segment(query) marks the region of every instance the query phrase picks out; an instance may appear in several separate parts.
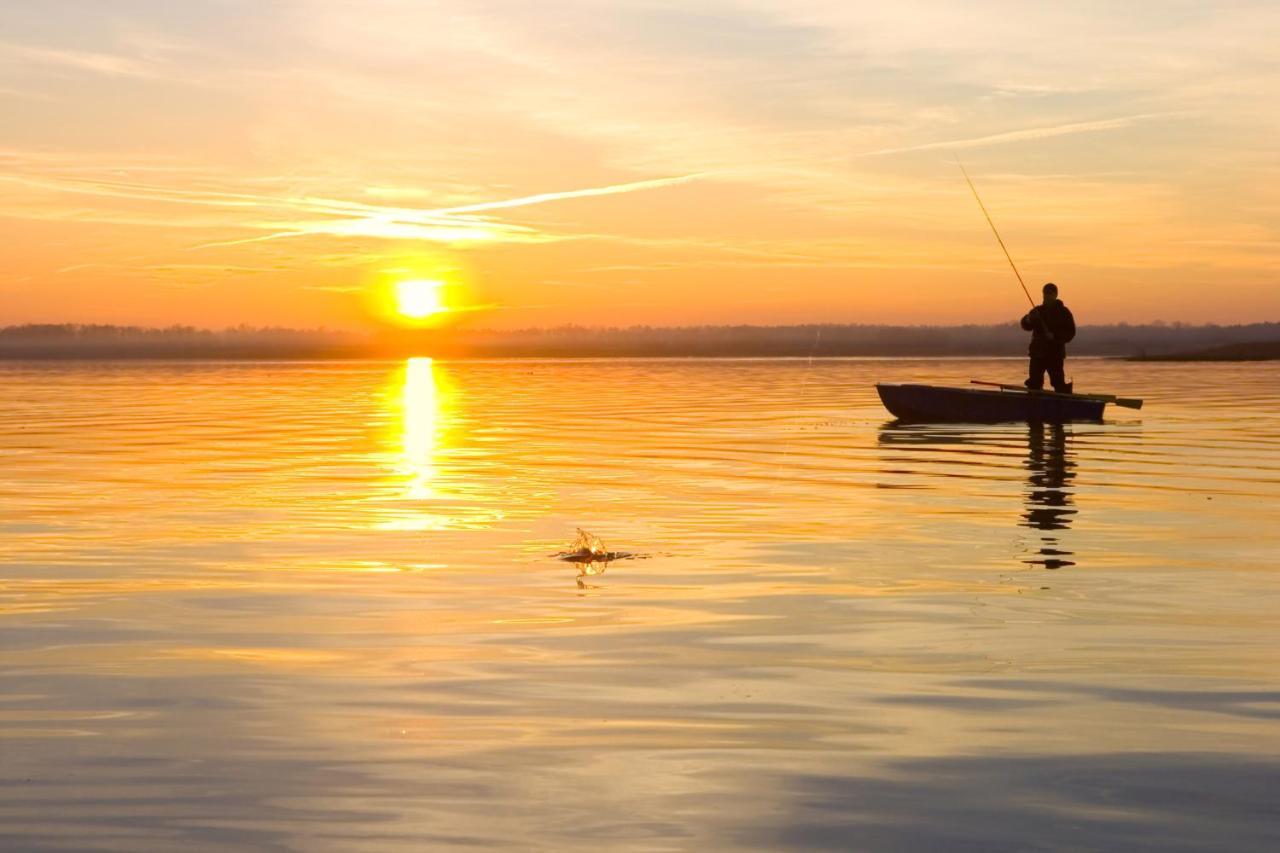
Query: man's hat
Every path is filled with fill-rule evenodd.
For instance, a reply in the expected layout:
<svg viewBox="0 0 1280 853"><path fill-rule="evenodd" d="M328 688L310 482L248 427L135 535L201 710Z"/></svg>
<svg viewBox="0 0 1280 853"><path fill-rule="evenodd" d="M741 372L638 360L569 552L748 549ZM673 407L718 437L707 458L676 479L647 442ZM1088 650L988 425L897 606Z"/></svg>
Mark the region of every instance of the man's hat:
<svg viewBox="0 0 1280 853"><path fill-rule="evenodd" d="M1049 282L1044 285L1041 292L1047 293L1051 293L1055 295L1058 293L1058 289L1055 283Z"/></svg>

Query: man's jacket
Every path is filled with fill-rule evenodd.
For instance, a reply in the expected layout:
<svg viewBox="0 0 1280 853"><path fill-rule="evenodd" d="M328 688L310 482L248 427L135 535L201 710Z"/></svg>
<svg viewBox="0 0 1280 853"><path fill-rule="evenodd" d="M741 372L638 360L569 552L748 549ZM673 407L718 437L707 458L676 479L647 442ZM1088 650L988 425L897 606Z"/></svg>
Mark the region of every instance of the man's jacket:
<svg viewBox="0 0 1280 853"><path fill-rule="evenodd" d="M1021 328L1033 332L1029 350L1032 356L1061 358L1065 356L1065 345L1074 338L1076 331L1073 315L1063 302L1055 301L1047 306L1042 305L1035 308L1021 319ZM1046 330L1052 333L1052 340L1046 334Z"/></svg>

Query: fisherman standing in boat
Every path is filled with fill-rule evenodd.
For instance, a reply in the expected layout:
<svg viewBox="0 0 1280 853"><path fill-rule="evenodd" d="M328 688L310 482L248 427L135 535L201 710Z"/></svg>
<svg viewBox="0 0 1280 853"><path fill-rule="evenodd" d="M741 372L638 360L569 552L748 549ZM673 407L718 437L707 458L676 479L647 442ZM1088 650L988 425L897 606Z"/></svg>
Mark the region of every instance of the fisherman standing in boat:
<svg viewBox="0 0 1280 853"><path fill-rule="evenodd" d="M1047 370L1053 389L1061 393L1072 393L1072 384L1066 381L1064 371L1065 345L1075 337L1076 329L1072 313L1058 298L1058 287L1053 283L1046 283L1043 287L1043 304L1034 308L1021 319L1021 329L1031 332L1029 376L1025 383L1027 389L1042 390L1044 381L1044 374Z"/></svg>

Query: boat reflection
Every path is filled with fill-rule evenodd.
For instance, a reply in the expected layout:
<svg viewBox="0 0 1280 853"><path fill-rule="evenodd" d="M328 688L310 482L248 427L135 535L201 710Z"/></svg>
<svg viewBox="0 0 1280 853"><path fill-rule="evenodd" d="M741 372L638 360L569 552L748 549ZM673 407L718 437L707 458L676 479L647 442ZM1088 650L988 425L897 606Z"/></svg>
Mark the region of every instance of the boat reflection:
<svg viewBox="0 0 1280 853"><path fill-rule="evenodd" d="M1074 505L1075 456L1070 446L1070 427L1059 424L995 425L985 426L912 424L893 420L881 428L880 443L918 452L911 459L920 465L893 473L952 479L953 483L939 488L961 489L954 479L975 480L975 470L989 470L988 476L978 475L977 480L1006 481L1013 450L1020 458L1025 477L1019 526L1041 532L1033 551L1019 557L1022 562L1051 570L1076 565L1063 539L1077 511ZM898 487L920 487L916 484L898 484Z"/></svg>

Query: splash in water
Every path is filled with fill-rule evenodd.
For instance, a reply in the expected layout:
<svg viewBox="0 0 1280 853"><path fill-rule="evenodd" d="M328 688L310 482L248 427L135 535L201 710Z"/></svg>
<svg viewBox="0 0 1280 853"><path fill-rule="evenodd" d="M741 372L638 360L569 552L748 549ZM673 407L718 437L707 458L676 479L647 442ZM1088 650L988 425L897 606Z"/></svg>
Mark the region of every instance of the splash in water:
<svg viewBox="0 0 1280 853"><path fill-rule="evenodd" d="M573 548L575 553L583 553L595 556L602 556L609 553L607 548L601 539L593 534L580 528L577 528L577 536Z"/></svg>
<svg viewBox="0 0 1280 853"><path fill-rule="evenodd" d="M555 555L558 559L578 564L580 576L603 574L611 561L623 559L631 559L638 556L628 552L610 551L601 539L587 531L577 528L577 537L570 550L561 552Z"/></svg>

